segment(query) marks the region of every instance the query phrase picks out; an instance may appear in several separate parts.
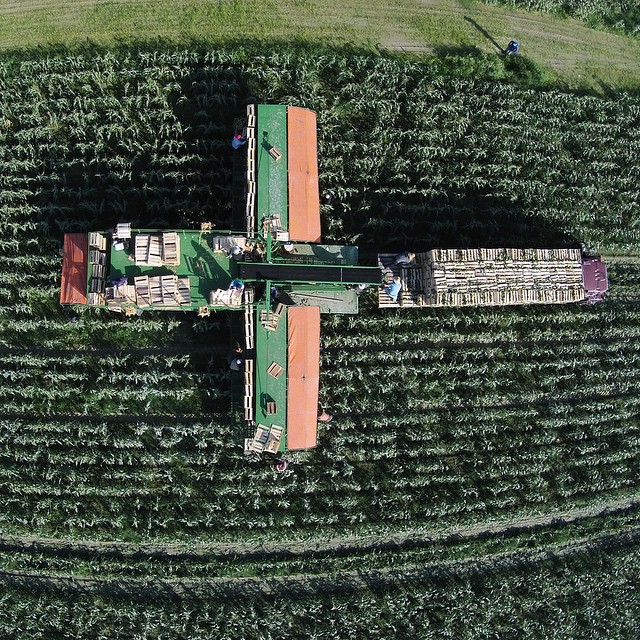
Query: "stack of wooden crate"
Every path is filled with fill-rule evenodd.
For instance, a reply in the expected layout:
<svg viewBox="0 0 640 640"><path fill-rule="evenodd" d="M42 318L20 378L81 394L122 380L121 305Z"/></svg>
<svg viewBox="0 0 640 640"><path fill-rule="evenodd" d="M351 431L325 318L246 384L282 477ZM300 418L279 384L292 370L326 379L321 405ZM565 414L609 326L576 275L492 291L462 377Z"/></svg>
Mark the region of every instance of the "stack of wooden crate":
<svg viewBox="0 0 640 640"><path fill-rule="evenodd" d="M139 276L134 278L134 283L136 294L137 305L142 308L145 307L150 306L151 303L149 287L149 276Z"/></svg>
<svg viewBox="0 0 640 640"><path fill-rule="evenodd" d="M275 453L279 450L280 443L284 429L278 425L267 426L258 424L253 439L248 443L247 452L254 452L258 453L262 452Z"/></svg>
<svg viewBox="0 0 640 640"><path fill-rule="evenodd" d="M247 107L247 123L246 128L247 150L247 168L246 175L247 177L245 218L247 231L250 233L256 231L256 219L255 215L256 205L256 153L257 149L256 132L256 108L254 104L249 104Z"/></svg>
<svg viewBox="0 0 640 640"><path fill-rule="evenodd" d="M162 234L163 252L163 263L170 265L179 265L180 261L180 240L178 234L175 232L166 232Z"/></svg>
<svg viewBox="0 0 640 640"><path fill-rule="evenodd" d="M105 294L105 301L107 306L113 311L122 312L126 307L134 308L136 304L136 293L134 285L124 284L106 287Z"/></svg>
<svg viewBox="0 0 640 640"><path fill-rule="evenodd" d="M189 277L178 277L174 275L165 275L161 276L138 276L134 278L134 282L136 299L136 304L142 308L148 306L167 306L171 307L186 306L191 304L190 286Z"/></svg>
<svg viewBox="0 0 640 640"><path fill-rule="evenodd" d="M501 249L439 249L428 252L425 271L425 289L429 304L440 306L462 306L576 302L584 299L584 291L581 258L579 249Z"/></svg>
<svg viewBox="0 0 640 640"><path fill-rule="evenodd" d="M98 232L93 232L89 234L89 287L87 301L89 305L101 305L105 303L105 291L107 275L107 256L106 252L107 242L106 236Z"/></svg>
<svg viewBox="0 0 640 640"><path fill-rule="evenodd" d="M211 306L220 306L237 307L242 304L242 290L236 289L216 289L209 292L209 299L208 301Z"/></svg>
<svg viewBox="0 0 640 640"><path fill-rule="evenodd" d="M254 289L250 286L246 286L243 292L244 317L245 350L244 373L244 418L251 423L254 419L254 359L247 355L252 352L255 346L254 325L254 317L252 305L254 298Z"/></svg>
<svg viewBox="0 0 640 640"><path fill-rule="evenodd" d="M136 265L141 266L159 266L166 264L175 266L180 264L180 240L177 232L169 232L161 234L136 234L134 244L134 260Z"/></svg>
<svg viewBox="0 0 640 640"><path fill-rule="evenodd" d="M285 308L284 305L279 303L274 310L262 310L260 313L260 321L264 329L268 331L277 331L280 318Z"/></svg>

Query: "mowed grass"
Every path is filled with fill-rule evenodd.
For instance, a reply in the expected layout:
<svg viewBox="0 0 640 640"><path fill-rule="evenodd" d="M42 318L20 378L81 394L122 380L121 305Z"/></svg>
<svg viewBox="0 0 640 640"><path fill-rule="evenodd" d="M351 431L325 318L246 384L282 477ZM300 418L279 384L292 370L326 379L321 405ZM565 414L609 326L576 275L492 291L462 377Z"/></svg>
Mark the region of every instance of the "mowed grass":
<svg viewBox="0 0 640 640"><path fill-rule="evenodd" d="M491 6L468 0L5 0L0 6L0 48L7 49L53 44L72 45L87 41L104 44L158 37L177 42L195 39L213 43L232 40L294 40L341 45L347 44L428 53L451 53L496 52L512 38L518 38L524 54L548 73L550 79L557 80L569 87L583 87L600 92L636 88L640 82L640 40L591 29L576 20Z"/></svg>

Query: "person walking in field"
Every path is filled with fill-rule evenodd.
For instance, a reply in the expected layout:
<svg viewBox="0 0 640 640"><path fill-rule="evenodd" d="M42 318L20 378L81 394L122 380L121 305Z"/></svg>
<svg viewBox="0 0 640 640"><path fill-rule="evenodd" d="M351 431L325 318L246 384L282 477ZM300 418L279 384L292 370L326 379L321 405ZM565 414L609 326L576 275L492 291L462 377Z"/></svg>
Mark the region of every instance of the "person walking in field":
<svg viewBox="0 0 640 640"><path fill-rule="evenodd" d="M519 44L517 40L511 40L504 51L505 56L506 55L514 55L518 53L519 49Z"/></svg>

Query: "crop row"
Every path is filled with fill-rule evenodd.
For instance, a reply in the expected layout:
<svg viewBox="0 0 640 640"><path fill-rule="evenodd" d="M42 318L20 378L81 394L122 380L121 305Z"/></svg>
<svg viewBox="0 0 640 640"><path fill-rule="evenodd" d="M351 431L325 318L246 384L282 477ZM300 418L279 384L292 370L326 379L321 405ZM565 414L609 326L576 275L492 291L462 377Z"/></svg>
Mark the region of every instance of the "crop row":
<svg viewBox="0 0 640 640"><path fill-rule="evenodd" d="M617 100L518 89L509 84L475 80L444 80L420 63L369 56L309 56L303 52L271 53L248 62L241 53L243 67L220 65L220 58L231 59L238 53L223 50L212 55L178 52L144 62L141 57L67 60L71 72L51 74L43 63L22 62L29 75L7 72L0 79L4 86L4 108L12 124L2 132L10 152L1 168L8 186L6 202L36 207L35 221L70 229L135 211L140 218L160 217L182 223L205 212L209 218L229 215L229 190L215 194L210 184L229 187L231 166L226 139L248 86L269 101L299 100L319 112L319 138L322 179L340 196L338 210L351 214L329 220L330 234L360 235L381 245L417 237L428 243L556 241L570 239L624 248L637 241L635 227L638 168L632 132L640 119L638 103L629 97ZM372 225L376 219L395 224L383 233ZM265 64L278 69L277 82ZM406 215L409 207L416 207L416 215ZM77 100L83 107L69 109Z"/></svg>
<svg viewBox="0 0 640 640"><path fill-rule="evenodd" d="M569 522L557 521L515 526L502 531L477 530L439 537L412 535L407 538L396 538L393 542L381 537L352 540L336 549L333 545L315 544L312 548L279 546L257 549L246 545L202 546L194 549L186 545L150 547L127 544L53 543L49 541L37 541L24 545L17 541L4 540L0 552L0 566L16 571L44 573L61 577L79 575L104 579L117 577L127 579L140 577L148 580L154 578L208 579L221 576L269 576L273 569L288 575L333 573L357 570L364 571L391 566L395 569L468 558L475 558L526 547L531 548L557 544L569 538L580 539L619 535L630 532L638 526L638 508L636 504L596 516L579 516Z"/></svg>
<svg viewBox="0 0 640 640"><path fill-rule="evenodd" d="M229 343L228 321L146 314L129 320L91 311L60 312L55 305L55 266L63 232L107 227L124 218L142 226L191 225L205 218L224 228L229 225L233 158L227 141L249 92L264 101L299 104L317 110L321 186L336 191L336 202L322 209L325 239L393 250L449 246L591 243L625 252L637 238L638 145L632 133L640 121L640 102L632 96L608 99L524 89L480 78L451 80L420 62L365 55L339 56L292 50L254 54L221 48L211 52L103 53L0 63L1 108L8 122L0 128L1 254L1 390L6 421L0 432L3 521L10 530L95 535L166 535L239 536L258 531L293 537L310 535L320 527L439 525L596 502L637 490L638 310L632 301L591 307L523 309L433 309L381 313L363 293L360 317L328 317L323 323L321 399L336 419L321 427L318 450L291 455L291 474L277 478L268 462L252 464L242 456L237 435L220 415L229 400L218 395L226 382L208 347ZM215 414L215 424L192 422L194 413ZM158 352L177 348L174 362ZM633 273L617 274L635 287Z"/></svg>
<svg viewBox="0 0 640 640"><path fill-rule="evenodd" d="M442 563L413 570L332 574L319 577L284 577L264 583L254 579L229 581L206 580L183 586L179 580L167 581L74 582L49 580L18 572L3 576L3 630L9 638L18 629L37 635L45 615L49 629L64 629L67 638L101 637L130 638L193 636L204 638L347 638L360 637L385 638L399 633L427 638L482 638L507 636L515 627L526 636L568 638L591 635L598 637L633 637L637 631L638 603L634 596L634 575L639 558L637 542L629 535L558 548L553 554L541 554L534 551L506 554L471 563ZM619 602L625 602L626 616L619 615ZM242 612L238 612L237 600L247 603Z"/></svg>
<svg viewBox="0 0 640 640"><path fill-rule="evenodd" d="M169 426L151 429L142 423L134 428L125 423L84 430L53 421L6 430L1 449L5 523L13 529L32 511L31 524L45 531L55 528L63 512L65 527L92 528L97 532L114 527L138 527L144 517L148 535L158 535L168 526L174 531L195 526L194 518L181 515L183 509L202 515L201 534L216 535L222 525L227 531L270 527L273 532L327 525L344 526L349 523L420 521L438 516L444 519L490 511L505 513L529 508L532 504L563 505L637 488L637 455L640 444L635 418L638 406L631 397L626 419L623 406L613 405L609 416L603 414L600 420L551 418L524 412L523 421L503 412L493 416L491 410L416 414L400 429L377 418L341 416L322 438L312 473L299 468L293 476L275 482L269 467L239 466L240 449L228 449L237 438L229 428L211 425ZM143 503L155 498L155 509L149 514ZM247 500L253 482L263 489ZM415 503L415 491L421 492L421 504ZM130 503L133 497L145 502ZM181 496L179 508L174 497ZM329 461L339 456L343 462ZM73 515L80 508L82 517Z"/></svg>

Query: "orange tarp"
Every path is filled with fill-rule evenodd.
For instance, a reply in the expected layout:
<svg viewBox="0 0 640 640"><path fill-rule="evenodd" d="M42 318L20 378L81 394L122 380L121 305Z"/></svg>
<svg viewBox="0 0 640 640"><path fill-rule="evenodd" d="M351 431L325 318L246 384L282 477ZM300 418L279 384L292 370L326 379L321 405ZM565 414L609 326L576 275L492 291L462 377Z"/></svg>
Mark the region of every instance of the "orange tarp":
<svg viewBox="0 0 640 640"><path fill-rule="evenodd" d="M291 240L314 242L321 241L317 154L316 114L310 110L288 106L287 117L288 140L287 144L288 166L289 210L288 226Z"/></svg>
<svg viewBox="0 0 640 640"><path fill-rule="evenodd" d="M317 431L320 341L320 307L297 307L291 306L287 308L288 328L287 406L287 449L305 449L316 446Z"/></svg>
<svg viewBox="0 0 640 640"><path fill-rule="evenodd" d="M88 240L87 234L64 234L64 244L60 304L87 304L87 268Z"/></svg>

